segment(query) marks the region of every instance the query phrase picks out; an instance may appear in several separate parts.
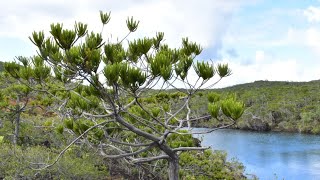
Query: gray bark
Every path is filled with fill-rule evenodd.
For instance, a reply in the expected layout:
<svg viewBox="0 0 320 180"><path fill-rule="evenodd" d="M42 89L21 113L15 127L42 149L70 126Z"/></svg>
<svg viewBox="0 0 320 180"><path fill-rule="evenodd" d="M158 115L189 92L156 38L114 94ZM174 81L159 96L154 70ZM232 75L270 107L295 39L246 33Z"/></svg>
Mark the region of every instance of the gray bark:
<svg viewBox="0 0 320 180"><path fill-rule="evenodd" d="M19 102L20 104L20 99L18 95L17 97L16 112L15 125L14 136L13 140L13 144L15 144L16 145L18 141L19 134L20 120L20 107Z"/></svg>
<svg viewBox="0 0 320 180"><path fill-rule="evenodd" d="M169 164L168 173L169 180L178 180L179 178L179 161L178 156L179 155L175 154L174 158L169 158L168 160Z"/></svg>

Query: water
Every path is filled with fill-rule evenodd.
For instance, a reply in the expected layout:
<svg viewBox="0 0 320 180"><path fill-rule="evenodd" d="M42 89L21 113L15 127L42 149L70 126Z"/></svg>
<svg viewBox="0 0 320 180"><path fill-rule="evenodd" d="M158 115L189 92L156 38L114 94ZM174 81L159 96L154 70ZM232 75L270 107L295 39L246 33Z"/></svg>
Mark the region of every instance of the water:
<svg viewBox="0 0 320 180"><path fill-rule="evenodd" d="M210 146L215 150L225 150L228 154L228 159L236 158L246 166L246 173L256 175L262 180L283 180L281 179L290 180L320 180L320 136L314 135L307 135L295 133L278 133L274 132L262 133L237 130L219 130L211 133L199 136L204 138L202 145L206 146ZM195 131L206 130L199 127L199 129L195 129Z"/></svg>

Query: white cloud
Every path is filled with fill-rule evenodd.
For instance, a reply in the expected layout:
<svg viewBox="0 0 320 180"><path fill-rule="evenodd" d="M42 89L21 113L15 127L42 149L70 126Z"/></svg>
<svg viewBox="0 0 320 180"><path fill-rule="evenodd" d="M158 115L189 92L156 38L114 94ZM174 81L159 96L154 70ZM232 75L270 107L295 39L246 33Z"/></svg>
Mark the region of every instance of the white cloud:
<svg viewBox="0 0 320 180"><path fill-rule="evenodd" d="M27 37L34 31L43 31L48 34L51 23L63 22L64 27L72 28L75 21L80 21L88 24L90 31L100 32L102 27L99 15L99 9L106 12L111 11L111 21L104 29L104 38L114 41L124 37L128 31L125 22L129 15L140 21L138 31L129 36L130 39L143 36L154 36L157 31L161 31L165 33L165 41L171 46L180 46L182 37L188 37L193 41L200 43L204 48L213 47L217 49L221 48L222 40L233 14L242 6L255 0L230 0L226 1L214 0L203 0L199 1L185 0L179 0L175 1L167 0L134 0L112 1L86 0L73 1L55 0L45 0L47 1L36 0L24 1L14 0L8 1L0 1L0 40L4 43L3 38L10 38L26 44L26 49L35 49ZM30 56L35 54L35 52L16 54L18 51L13 51L0 53L0 57L6 59L12 59L12 57L20 55Z"/></svg>
<svg viewBox="0 0 320 180"><path fill-rule="evenodd" d="M258 50L257 52L256 50L255 57L256 62L259 62L257 63L261 62L260 63L262 62L266 60L266 56L264 51L260 50Z"/></svg>
<svg viewBox="0 0 320 180"><path fill-rule="evenodd" d="M317 53L320 53L320 33L319 29L314 28L310 28L308 29L307 29L305 33L306 38L305 42L306 40L307 45L308 45L313 48L314 48Z"/></svg>
<svg viewBox="0 0 320 180"><path fill-rule="evenodd" d="M309 7L303 11L303 13L307 18L309 22L320 22L320 9L319 7L311 6Z"/></svg>
<svg viewBox="0 0 320 180"><path fill-rule="evenodd" d="M252 56L253 62L248 65L243 64L239 61L232 61L229 59L224 59L214 62L215 67L218 63L224 64L228 64L228 65L232 72L231 76L224 78L217 84L212 88L218 88L230 86L237 84L252 82L258 80L281 81L305 81L314 80L314 77L320 77L320 73L318 73L318 69L320 68L320 64L314 64L314 66L308 68L308 71L305 70L305 66L303 66L303 61L302 63L296 59L291 58L287 59L282 59L274 57L272 54L269 54L263 50L257 50ZM192 67L189 72L188 78L189 82L194 83L196 82L198 77ZM209 86L215 83L219 78L217 73L207 84L203 86L204 88ZM175 86L183 88L184 86L181 82L177 82Z"/></svg>
<svg viewBox="0 0 320 180"><path fill-rule="evenodd" d="M309 67L307 72L305 71L305 67L300 64L296 59L277 59L271 62L256 63L260 61L257 58L255 63L248 65L244 65L240 63L232 61L225 59L220 62L228 63L233 72L232 75L224 79L216 86L221 87L231 86L236 84L240 84L244 83L253 82L257 80L282 81L307 81L314 80L314 77L320 77L318 71L320 67L320 64L315 64L314 67Z"/></svg>
<svg viewBox="0 0 320 180"><path fill-rule="evenodd" d="M287 32L287 38L282 42L288 46L295 46L306 47L310 49L314 54L320 57L320 29L312 26L311 27L298 29L293 28L289 28Z"/></svg>
<svg viewBox="0 0 320 180"><path fill-rule="evenodd" d="M234 48L238 55L237 57L232 57L233 61L229 60L227 55L223 55L221 62L228 62L233 71L233 75L222 81L218 87L257 80L310 80L314 77L320 77L316 72L317 65L308 68L308 73L303 70L307 65L303 63L304 59L295 58L294 54L286 57L277 58L277 52L277 47L307 47L315 53L320 53L320 30L313 26L295 26L281 27L281 32L277 31L277 23L282 22L281 18L273 17L267 18L266 14L261 13L253 25L241 19L232 28L232 34L228 29L234 15L239 9L256 0L203 0L199 1L185 0L178 0L174 1L168 0L134 0L112 1L86 0L71 1L59 0L33 0L27 1L12 0L8 1L0 1L0 41L3 37L21 40L33 48L28 38L34 30L38 31L43 30L48 33L51 22L63 22L64 26L72 28L75 21L80 21L89 24L89 29L100 32L102 26L100 21L99 10L112 11L111 21L104 29L104 37L115 41L117 37L122 38L128 33L125 23L126 17L131 16L140 21L138 31L131 35L130 38L145 36L154 36L157 31L163 31L165 35L165 41L171 46L180 46L181 38L187 36L212 52L217 50ZM305 16L309 22L320 22L320 7L311 6L299 12L301 17ZM195 72L190 72L190 81L194 80ZM248 59L251 63L243 63L239 59L244 60ZM17 49L11 57L19 55ZM30 52L31 56L36 52Z"/></svg>
<svg viewBox="0 0 320 180"><path fill-rule="evenodd" d="M48 30L51 22L61 22L72 27L74 21L82 21L86 22L99 31L101 27L99 16L99 10L112 11L112 15L111 26L108 26L107 30L117 36L125 35L125 19L129 16L133 16L141 21L139 31L139 35L154 35L156 31L164 31L168 41L176 45L182 36L188 36L204 45L205 47L220 41L221 36L224 32L233 13L244 1L231 0L226 2L217 0L189 1L172 1L168 0L158 1L154 0L150 1L108 1L80 0L75 3L74 1L55 0L39 1L41 0L24 1L13 0L9 1L0 1L0 26L1 24L0 36L10 36L25 39L35 30Z"/></svg>

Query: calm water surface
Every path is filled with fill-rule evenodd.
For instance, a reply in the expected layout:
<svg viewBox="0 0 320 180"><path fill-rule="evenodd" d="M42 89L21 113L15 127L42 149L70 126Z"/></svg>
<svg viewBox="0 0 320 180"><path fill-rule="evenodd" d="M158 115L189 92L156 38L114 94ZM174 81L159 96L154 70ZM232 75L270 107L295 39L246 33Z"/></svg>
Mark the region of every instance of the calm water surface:
<svg viewBox="0 0 320 180"><path fill-rule="evenodd" d="M283 179L288 180L320 180L320 136L314 135L307 135L295 133L278 133L274 132L264 133L251 132L238 130L221 130L208 134L199 136L203 138L203 145L210 146L215 150L223 150L227 151L229 160L233 157L236 158L246 166L246 173L255 174L262 180L272 180L276 179L281 180ZM200 131L205 129L200 128L193 131Z"/></svg>

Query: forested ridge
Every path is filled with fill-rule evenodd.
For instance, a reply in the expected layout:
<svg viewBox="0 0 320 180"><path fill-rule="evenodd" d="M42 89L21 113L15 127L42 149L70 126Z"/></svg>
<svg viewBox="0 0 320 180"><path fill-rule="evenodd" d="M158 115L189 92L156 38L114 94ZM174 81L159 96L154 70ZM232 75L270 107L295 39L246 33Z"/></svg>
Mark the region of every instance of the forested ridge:
<svg viewBox="0 0 320 180"><path fill-rule="evenodd" d="M203 103L208 93L214 92L224 96L232 94L236 95L237 98L245 103L246 109L243 115L233 128L237 128L246 130L267 131L282 131L308 133L319 134L320 132L320 83L319 79L314 81L306 82L265 81L257 81L250 83L242 84L220 89L210 90L205 90L200 92L200 96L196 99L192 108L199 109L198 113L204 113L207 105ZM222 123L211 120L209 121L203 121L200 123L196 124L196 126L212 127L217 126Z"/></svg>

